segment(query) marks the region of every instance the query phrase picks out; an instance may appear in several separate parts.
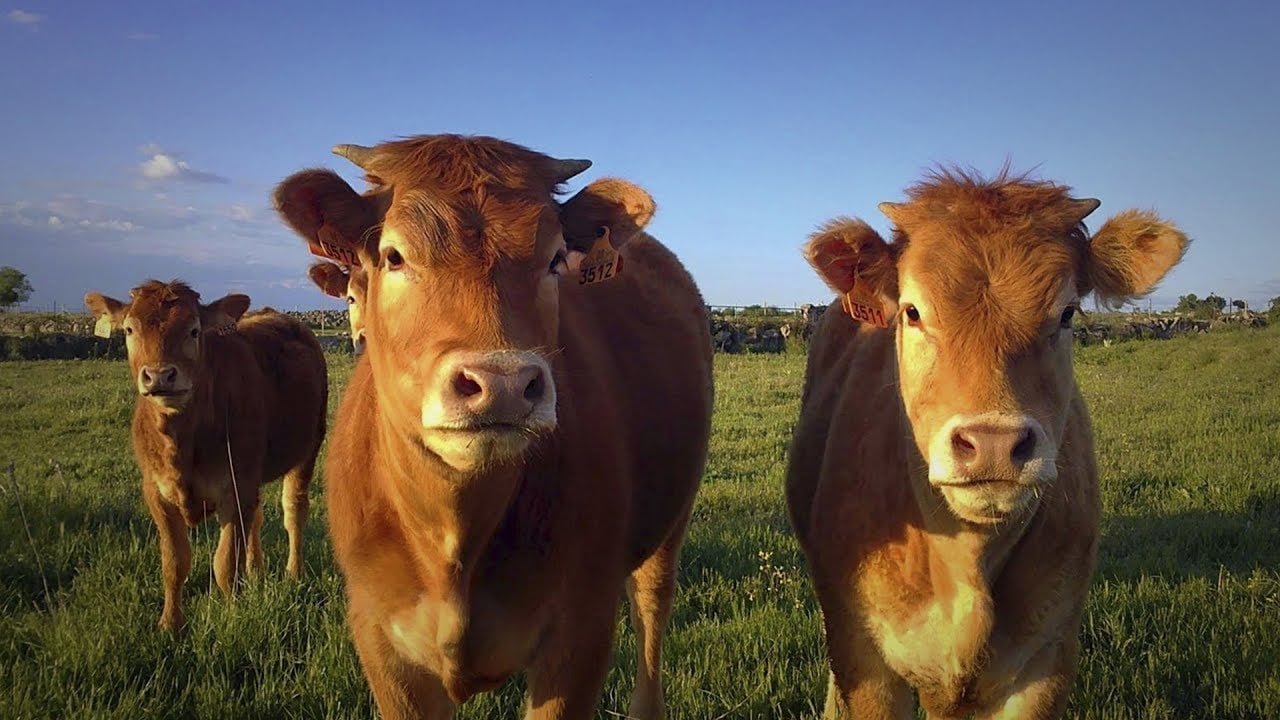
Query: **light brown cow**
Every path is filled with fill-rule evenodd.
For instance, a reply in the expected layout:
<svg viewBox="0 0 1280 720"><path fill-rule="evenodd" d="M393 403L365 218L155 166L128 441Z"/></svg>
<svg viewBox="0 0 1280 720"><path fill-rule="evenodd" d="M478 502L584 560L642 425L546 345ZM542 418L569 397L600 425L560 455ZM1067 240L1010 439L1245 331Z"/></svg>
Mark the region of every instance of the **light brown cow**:
<svg viewBox="0 0 1280 720"><path fill-rule="evenodd" d="M268 308L245 315L250 297L235 293L203 306L198 294L184 283L151 281L134 289L128 304L94 292L86 295L85 302L95 315L125 332L130 367L138 392L132 426L133 448L142 474L143 494L158 530L165 598L160 627L177 630L185 624L180 593L192 566L188 530L216 513L222 531L213 566L218 586L229 596L237 588L241 564L250 575L262 571L260 486L283 475L282 508L289 539L288 574L298 578L302 569L302 539L309 508L308 489L326 425L327 369L319 344L311 332L295 320Z"/></svg>
<svg viewBox="0 0 1280 720"><path fill-rule="evenodd" d="M811 346L799 423L795 430L785 488L792 521L808 559L824 618L831 675L825 717L914 718L912 689L931 717L1051 718L1062 714L1076 671L1079 623L1096 557L1100 509L1093 440L1087 413L1073 376L1071 322L1082 297L1091 292L1108 304L1146 294L1180 259L1189 240L1177 229L1151 213L1128 210L1107 221L1091 239L1081 222L1099 202L1071 198L1066 187L1002 174L989 181L958 171L939 171L908 191L908 203L880 205L895 227L891 244L860 220L839 219L822 228L805 247L808 260L831 287L849 298L847 314L837 302L825 315ZM872 317L883 309L888 329L850 316Z"/></svg>
<svg viewBox="0 0 1280 720"><path fill-rule="evenodd" d="M527 673L529 718L591 718L608 668L617 606L625 585L640 650L631 717L662 718L661 647L674 593L677 556L706 459L712 404L711 350L707 315L698 288L673 254L642 230L655 210L649 193L623 180L595 181L561 206L553 197L560 184L588 167L587 161L557 160L513 144L482 137L424 136L367 148L334 148L363 167L379 189L362 197L331 171L304 171L281 183L275 201L286 221L307 239L354 246L369 279L364 319L367 345L344 396L327 459L330 531L347 586L349 622L366 677L384 718L451 717L457 704L523 670ZM569 262L598 238L611 238L626 260L620 275L592 266L570 274Z"/></svg>
<svg viewBox="0 0 1280 720"><path fill-rule="evenodd" d="M336 263L320 261L312 264L309 269L309 277L321 290L332 297L346 300L348 304L348 313L353 349L357 354L363 351L365 342L362 310L367 290L366 274L359 265L345 269Z"/></svg>

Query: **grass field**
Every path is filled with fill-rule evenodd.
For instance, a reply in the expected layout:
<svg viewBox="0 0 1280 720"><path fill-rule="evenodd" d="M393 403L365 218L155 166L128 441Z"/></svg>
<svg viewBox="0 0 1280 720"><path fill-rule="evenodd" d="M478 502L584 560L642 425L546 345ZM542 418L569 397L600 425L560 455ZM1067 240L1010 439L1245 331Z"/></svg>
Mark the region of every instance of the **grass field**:
<svg viewBox="0 0 1280 720"><path fill-rule="evenodd" d="M195 531L195 567L186 591L189 633L177 640L155 631L162 598L154 528L141 501L137 471L127 443L133 395L123 362L0 363L0 718L117 718L370 717L373 708L343 626L341 592L324 529L323 480L315 493L306 553L308 574L300 584L282 579L286 546L273 484L264 535L269 574L229 605L211 581L210 559L217 532L211 523ZM1280 718L1280 327L1079 349L1076 369L1093 414L1098 439L1106 518L1099 570L1083 627L1083 661L1069 716L1096 718ZM682 561L681 584L666 657L669 708L673 718L814 718L826 687L818 618L798 548L790 536L781 494L787 441L797 410L804 363L800 356L717 356L717 406L710 462ZM598 717L615 718L625 709L634 665L634 639L619 617L619 643ZM471 702L462 718L512 718L522 689L517 679L500 693ZM334 387L345 384L351 360L334 354L330 359Z"/></svg>

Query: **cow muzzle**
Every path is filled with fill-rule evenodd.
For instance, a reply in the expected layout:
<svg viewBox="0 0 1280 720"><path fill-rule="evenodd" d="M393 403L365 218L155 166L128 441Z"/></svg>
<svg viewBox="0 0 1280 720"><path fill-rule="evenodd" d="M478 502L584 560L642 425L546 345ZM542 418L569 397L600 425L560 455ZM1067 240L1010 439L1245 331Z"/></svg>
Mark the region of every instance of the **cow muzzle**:
<svg viewBox="0 0 1280 720"><path fill-rule="evenodd" d="M466 470L510 460L522 454L539 434L548 432L556 427L556 390L550 368L541 356L533 352L504 350L483 353L461 352L451 354L440 363L436 378L424 401L422 411L423 440L426 447L457 469Z"/></svg>
<svg viewBox="0 0 1280 720"><path fill-rule="evenodd" d="M982 524L997 523L1035 505L1043 488L1056 479L1056 450L1040 422L1027 415L1015 413L990 412L976 415L958 415L949 420L934 437L929 449L929 483L939 490L954 513L963 520Z"/></svg>
<svg viewBox="0 0 1280 720"><path fill-rule="evenodd" d="M176 408L184 405L190 390L190 386L177 366L172 364L150 364L140 367L137 377L137 386L139 394L166 408Z"/></svg>

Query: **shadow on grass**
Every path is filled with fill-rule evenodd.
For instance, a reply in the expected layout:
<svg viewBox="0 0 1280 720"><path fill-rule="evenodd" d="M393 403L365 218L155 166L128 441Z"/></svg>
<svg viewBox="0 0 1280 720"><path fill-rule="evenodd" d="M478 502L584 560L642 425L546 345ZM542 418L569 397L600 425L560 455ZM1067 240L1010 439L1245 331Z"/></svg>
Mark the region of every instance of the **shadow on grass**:
<svg viewBox="0 0 1280 720"><path fill-rule="evenodd" d="M1252 494L1245 500L1243 511L1238 513L1198 510L1166 515L1104 517L1099 560L1099 576L1110 579L1135 580L1141 577L1158 576L1173 580L1198 577L1214 580L1223 572L1246 575L1255 570L1280 571L1280 488Z"/></svg>

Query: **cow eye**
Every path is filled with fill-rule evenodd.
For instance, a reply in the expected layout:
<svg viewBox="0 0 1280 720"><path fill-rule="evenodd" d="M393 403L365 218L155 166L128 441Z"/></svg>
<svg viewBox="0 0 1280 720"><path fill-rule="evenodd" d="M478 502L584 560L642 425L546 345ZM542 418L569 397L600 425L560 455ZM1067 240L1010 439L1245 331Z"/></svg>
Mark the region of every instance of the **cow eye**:
<svg viewBox="0 0 1280 720"><path fill-rule="evenodd" d="M389 270L394 271L400 270L403 266L404 262L403 258L399 251L393 248L390 248L385 252L384 257L385 261Z"/></svg>
<svg viewBox="0 0 1280 720"><path fill-rule="evenodd" d="M133 327L131 326L125 326L125 331L126 335L132 335L134 331Z"/></svg>
<svg viewBox="0 0 1280 720"><path fill-rule="evenodd" d="M348 295L346 299L349 304L355 304L355 300L354 296Z"/></svg>
<svg viewBox="0 0 1280 720"><path fill-rule="evenodd" d="M913 305L907 304L904 309L904 314L907 318L910 324L917 325L920 323L920 314L918 309Z"/></svg>
<svg viewBox="0 0 1280 720"><path fill-rule="evenodd" d="M557 251L550 264L547 272L552 275L557 275L561 274L561 271L567 269L567 261L565 251L562 249Z"/></svg>
<svg viewBox="0 0 1280 720"><path fill-rule="evenodd" d="M197 327L192 327L189 333L191 338L197 338L200 333L200 329Z"/></svg>
<svg viewBox="0 0 1280 720"><path fill-rule="evenodd" d="M1073 306L1067 306L1064 310L1060 318L1060 325L1065 328L1070 326L1073 318L1076 312L1076 308Z"/></svg>

